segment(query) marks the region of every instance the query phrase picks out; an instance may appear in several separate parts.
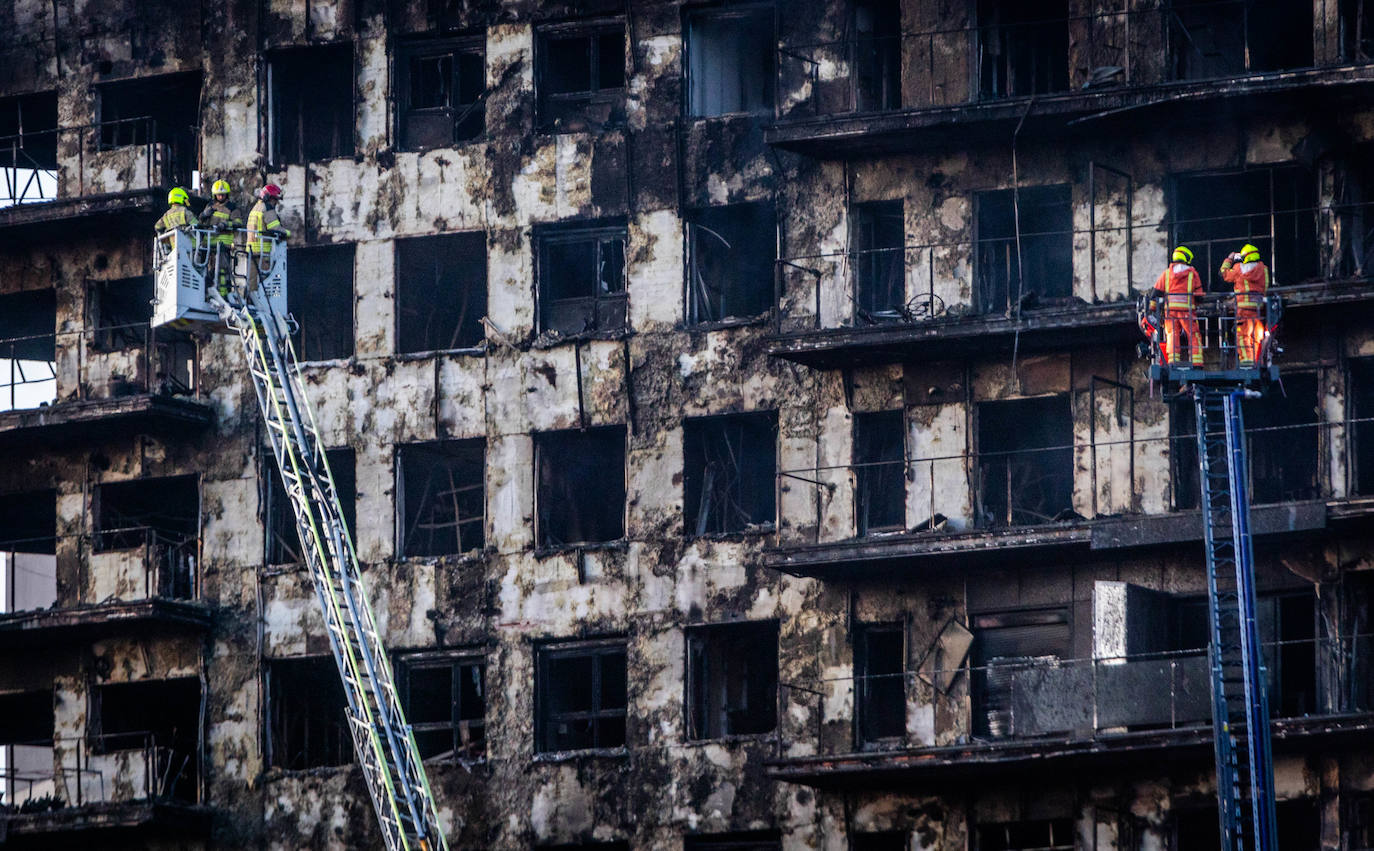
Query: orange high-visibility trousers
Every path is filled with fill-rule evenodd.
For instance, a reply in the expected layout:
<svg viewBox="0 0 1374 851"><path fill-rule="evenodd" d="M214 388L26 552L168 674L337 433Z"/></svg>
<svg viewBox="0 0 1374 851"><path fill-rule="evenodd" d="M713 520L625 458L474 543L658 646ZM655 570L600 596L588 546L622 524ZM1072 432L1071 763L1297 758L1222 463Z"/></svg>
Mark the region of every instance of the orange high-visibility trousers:
<svg viewBox="0 0 1374 851"><path fill-rule="evenodd" d="M1239 367L1244 368L1251 368L1256 365L1265 335L1265 323L1257 317L1253 316L1239 315L1236 320L1235 335Z"/></svg>
<svg viewBox="0 0 1374 851"><path fill-rule="evenodd" d="M1195 313L1191 312L1166 311L1163 318L1164 332L1164 339L1162 347L1162 354L1167 364L1179 364L1183 363L1181 335L1187 337L1191 366L1198 367L1203 366L1203 345Z"/></svg>

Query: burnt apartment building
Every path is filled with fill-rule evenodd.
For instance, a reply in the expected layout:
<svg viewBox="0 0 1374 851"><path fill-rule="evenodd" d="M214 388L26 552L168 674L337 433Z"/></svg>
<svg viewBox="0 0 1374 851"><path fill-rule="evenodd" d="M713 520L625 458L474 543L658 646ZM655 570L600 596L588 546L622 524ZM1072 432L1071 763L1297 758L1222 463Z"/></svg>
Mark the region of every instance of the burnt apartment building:
<svg viewBox="0 0 1374 851"><path fill-rule="evenodd" d="M1374 4L1365 0L850 0L406 3L383 0L17 0L0 6L0 554L0 845L15 848L380 848L321 618L238 346L222 335L151 327L152 227L173 184L203 201L212 179L227 179L244 208L265 180L284 187L296 342L382 631L453 848L1182 851L1217 848L1207 674L1205 583L1191 409L1161 398L1136 355L1135 294L1153 282L1175 243L1191 245L1209 291L1226 292L1215 267L1244 241L1259 246L1285 299L1281 390L1246 404L1251 489L1283 849L1374 849L1374 556Z"/></svg>

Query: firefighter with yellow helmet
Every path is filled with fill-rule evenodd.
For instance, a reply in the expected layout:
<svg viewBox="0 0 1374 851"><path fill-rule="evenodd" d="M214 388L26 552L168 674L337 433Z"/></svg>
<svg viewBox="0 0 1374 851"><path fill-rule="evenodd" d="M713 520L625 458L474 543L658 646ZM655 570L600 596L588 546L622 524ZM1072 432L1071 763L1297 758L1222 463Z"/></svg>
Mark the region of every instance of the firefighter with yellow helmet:
<svg viewBox="0 0 1374 851"><path fill-rule="evenodd" d="M1220 266L1220 273L1224 280L1233 285L1235 304L1235 334L1239 368L1246 369L1256 366L1266 330L1264 321L1261 315L1267 290L1271 282L1268 268L1260 259L1259 249L1252 244L1246 244L1239 251L1228 256Z"/></svg>
<svg viewBox="0 0 1374 851"><path fill-rule="evenodd" d="M217 179L212 186L212 201L203 212L208 218L206 224L215 232L210 240L213 248L216 270L217 288L221 296L227 296L232 275L233 263L233 247L236 230L243 227L243 221L237 214L236 206L229 200L230 186L225 179Z"/></svg>

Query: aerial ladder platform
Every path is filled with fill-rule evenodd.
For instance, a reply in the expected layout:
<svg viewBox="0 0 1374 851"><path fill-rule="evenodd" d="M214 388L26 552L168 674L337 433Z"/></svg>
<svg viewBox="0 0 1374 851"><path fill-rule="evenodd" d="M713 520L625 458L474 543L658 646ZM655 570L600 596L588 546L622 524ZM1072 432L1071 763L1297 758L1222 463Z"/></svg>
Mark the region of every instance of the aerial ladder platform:
<svg viewBox="0 0 1374 851"><path fill-rule="evenodd" d="M200 329L236 335L253 384L274 458L291 505L303 551L347 700L346 715L355 750L388 851L446 851L448 845L438 820L435 802L412 731L401 707L391 666L360 576L359 564L291 340L293 323L287 311L287 251L284 241L256 234L268 251L247 252L244 231L236 233L233 245L216 246L213 238L226 232L189 227L164 234L155 243L157 267L153 325Z"/></svg>

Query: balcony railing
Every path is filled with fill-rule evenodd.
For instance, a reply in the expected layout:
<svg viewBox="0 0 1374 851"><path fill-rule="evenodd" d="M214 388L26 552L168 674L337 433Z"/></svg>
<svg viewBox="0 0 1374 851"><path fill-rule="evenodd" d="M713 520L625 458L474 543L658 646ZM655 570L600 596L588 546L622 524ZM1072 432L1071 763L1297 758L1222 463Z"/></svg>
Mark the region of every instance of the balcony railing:
<svg viewBox="0 0 1374 851"><path fill-rule="evenodd" d="M2 746L6 763L0 770L0 790L5 792L2 809L11 814L37 813L100 804L169 800L193 803L200 801L199 776L196 755L162 742L151 732L134 732L108 736L60 738Z"/></svg>
<svg viewBox="0 0 1374 851"><path fill-rule="evenodd" d="M97 552L116 550L143 549L144 597L161 597L173 599L197 599L199 595L198 571L196 564L200 542L196 538L167 532L149 526L131 526L98 530L95 535L95 548Z"/></svg>

